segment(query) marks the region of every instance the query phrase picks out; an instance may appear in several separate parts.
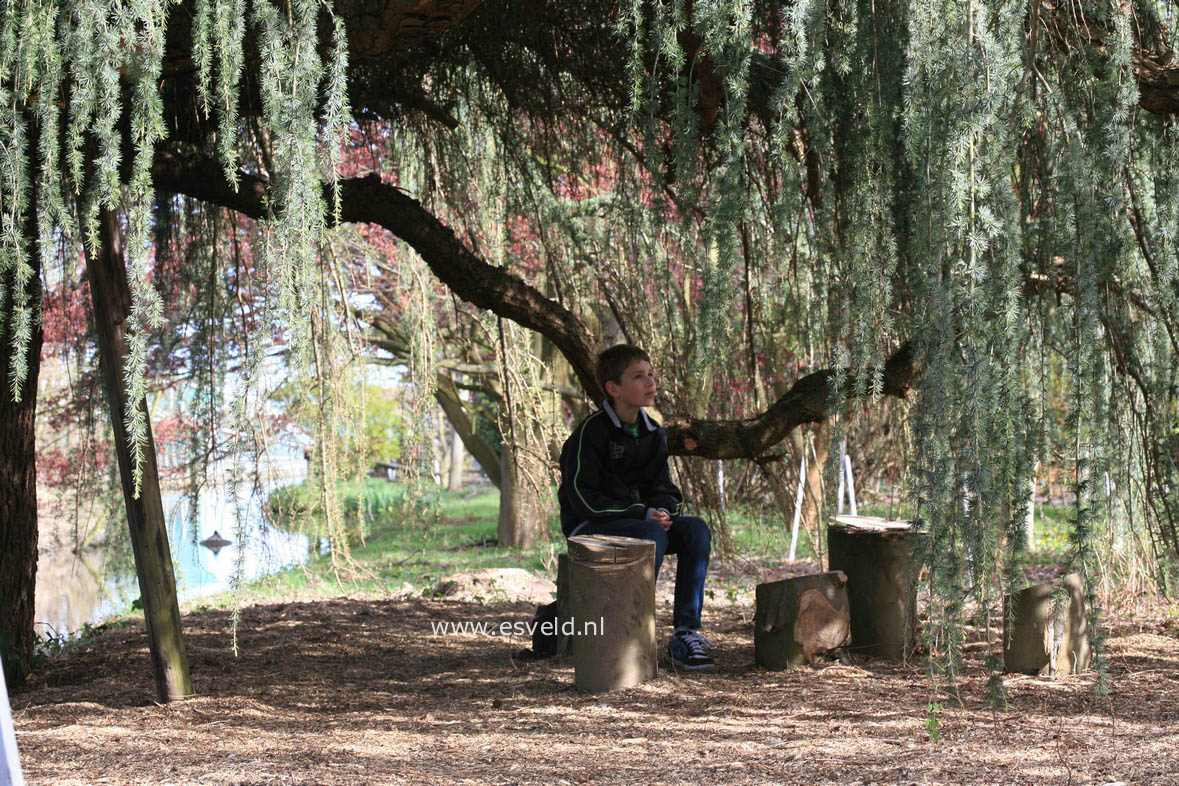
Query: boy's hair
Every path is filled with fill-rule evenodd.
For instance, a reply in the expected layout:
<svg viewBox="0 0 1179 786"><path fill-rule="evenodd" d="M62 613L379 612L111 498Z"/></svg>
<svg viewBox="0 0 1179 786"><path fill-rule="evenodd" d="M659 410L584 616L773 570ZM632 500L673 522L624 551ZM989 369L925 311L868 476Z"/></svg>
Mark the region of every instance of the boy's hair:
<svg viewBox="0 0 1179 786"><path fill-rule="evenodd" d="M649 354L639 347L629 344L618 344L605 350L598 355L596 370L597 379L604 391L607 380L619 384L626 369L632 362L639 360L650 362Z"/></svg>

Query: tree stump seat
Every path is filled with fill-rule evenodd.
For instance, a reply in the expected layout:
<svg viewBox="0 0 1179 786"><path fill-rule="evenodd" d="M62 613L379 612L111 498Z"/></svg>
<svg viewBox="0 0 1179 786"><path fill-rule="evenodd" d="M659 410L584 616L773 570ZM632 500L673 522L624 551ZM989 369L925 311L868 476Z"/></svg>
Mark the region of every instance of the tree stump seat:
<svg viewBox="0 0 1179 786"><path fill-rule="evenodd" d="M852 640L847 592L848 577L840 570L785 579L757 585L754 624L755 660L759 666L773 670L796 668L804 664L816 665L823 656L842 653Z"/></svg>
<svg viewBox="0 0 1179 786"><path fill-rule="evenodd" d="M1009 622L1004 631L1004 667L1007 672L1052 676L1066 676L1087 670L1091 659L1087 613L1082 577L1076 572L1053 581L1034 585L1005 597L1005 617Z"/></svg>
<svg viewBox="0 0 1179 786"><path fill-rule="evenodd" d="M609 691L631 687L652 678L656 671L654 542L635 538L597 535L572 537L568 541L567 576L569 617L574 621L572 641L576 688L581 691ZM559 576L558 597L561 593Z"/></svg>
<svg viewBox="0 0 1179 786"><path fill-rule="evenodd" d="M847 592L850 615L852 651L892 659L903 659L911 649L915 636L915 583L911 563L910 522L863 516L837 516L828 528L828 549L829 571L843 571L847 577Z"/></svg>

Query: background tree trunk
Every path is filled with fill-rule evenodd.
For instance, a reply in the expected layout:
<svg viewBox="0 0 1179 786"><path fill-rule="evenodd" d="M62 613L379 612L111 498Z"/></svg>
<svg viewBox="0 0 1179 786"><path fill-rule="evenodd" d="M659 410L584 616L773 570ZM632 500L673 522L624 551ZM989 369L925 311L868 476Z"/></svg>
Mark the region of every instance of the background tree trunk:
<svg viewBox="0 0 1179 786"><path fill-rule="evenodd" d="M552 508L551 493L546 489L542 491L534 488L536 484L535 478L546 478L548 469L538 462L530 460L528 452L513 450L509 442L505 441L501 457L501 469L500 500L497 539L500 546L530 548L545 535L549 516Z"/></svg>
<svg viewBox="0 0 1179 786"><path fill-rule="evenodd" d="M450 461L447 487L449 491L456 491L461 490L463 483L464 448L462 440L458 430L451 425L450 430Z"/></svg>
<svg viewBox="0 0 1179 786"><path fill-rule="evenodd" d="M104 387L107 395L145 620L159 700L166 701L192 694L176 594L176 588L149 419L147 426L147 443L144 448L142 480L139 499L134 498L133 463L134 457L124 425L127 408L124 385L124 359L128 352L126 326L131 300L116 213L104 208L100 215L100 248L86 256ZM129 405L146 409L146 402L142 400Z"/></svg>
<svg viewBox="0 0 1179 786"><path fill-rule="evenodd" d="M34 599L38 541L35 454L35 417L41 346L43 334L40 319L41 291L39 250L34 245L29 255L29 261L35 272L25 288L35 315L32 327L32 335L26 350L27 373L19 402L14 402L10 387L13 329L10 318L0 320L0 415L0 654L9 686L21 685L31 664L34 641ZM15 271L10 271L0 283L0 291L13 291ZM35 226L28 236L36 237Z"/></svg>
<svg viewBox="0 0 1179 786"><path fill-rule="evenodd" d="M501 459L496 454L494 448L475 431L475 427L462 402L455 387L447 379L444 385L444 379L440 376L439 383L435 393L435 397L458 436L489 479L497 488L501 487Z"/></svg>
<svg viewBox="0 0 1179 786"><path fill-rule="evenodd" d="M807 532L813 548L816 561L822 566L825 552L825 541L822 535L821 519L823 495L822 490L822 475L828 452L825 423L816 426L813 438L814 454L807 457L805 482L800 527ZM800 462L804 451L809 451L800 429L795 429L791 434L790 440L794 453L796 467Z"/></svg>

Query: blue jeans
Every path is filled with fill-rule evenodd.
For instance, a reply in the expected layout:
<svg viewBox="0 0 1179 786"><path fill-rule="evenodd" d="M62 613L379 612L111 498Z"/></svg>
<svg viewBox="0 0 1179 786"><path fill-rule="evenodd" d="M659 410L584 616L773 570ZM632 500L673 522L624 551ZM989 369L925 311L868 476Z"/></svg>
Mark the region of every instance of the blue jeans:
<svg viewBox="0 0 1179 786"><path fill-rule="evenodd" d="M700 628L705 580L710 557L711 533L706 522L699 518L684 516L675 516L668 531L652 520L624 519L609 521L591 521L578 530L577 535L618 535L654 541L656 545L655 572L657 578L666 552L678 555L674 600L673 623L675 627Z"/></svg>

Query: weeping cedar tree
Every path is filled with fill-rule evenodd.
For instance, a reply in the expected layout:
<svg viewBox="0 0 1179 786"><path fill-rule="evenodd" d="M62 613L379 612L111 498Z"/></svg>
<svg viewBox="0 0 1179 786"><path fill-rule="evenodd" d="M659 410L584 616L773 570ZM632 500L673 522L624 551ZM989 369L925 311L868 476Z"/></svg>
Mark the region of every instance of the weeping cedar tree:
<svg viewBox="0 0 1179 786"><path fill-rule="evenodd" d="M799 424L825 421L852 397L909 396L916 402L910 485L930 571L930 665L951 684L959 673L964 603L987 603L1015 579L1033 465L1044 449L1046 356L1061 359L1068 388L1066 425L1074 486L1073 559L1093 586L1095 533L1114 516L1147 522L1164 583L1179 548L1177 329L1179 197L1174 116L1179 110L1173 12L1162 3L930 0L907 2L696 2L450 3L205 0L71 0L7 4L0 13L2 223L0 313L10 402L0 409L2 441L32 445L28 380L37 375L38 278L64 231L94 240L97 215L125 197L131 311L124 383L132 402L143 398L147 334L160 317L150 275L152 190L225 206L266 222L263 276L267 312L243 370L247 391L258 381L266 325L291 324L295 359L306 364L315 344L303 310L320 307L317 245L337 221L378 224L409 245L456 296L549 337L594 399L593 339L579 315L577 270L550 270L555 300L450 231L429 208L429 177L418 201L376 175L335 176L348 128L383 123L423 139L445 139L478 119L502 140L550 144L565 165L607 160L636 176L618 183L619 199L645 208L624 213L623 237L660 223L699 273L692 295L698 317L699 373L723 363L737 281L752 264L784 272L775 297L798 302L830 363L799 380L765 411L718 421L668 413L669 445L678 456L763 457ZM0 627L15 654L29 653L31 604L8 602L31 594L30 552L5 549ZM32 466L3 464L0 509L32 510ZM539 156L513 164L519 189L552 192L554 163ZM126 415L139 486L148 427L141 410ZM5 542L33 543L32 517L6 520ZM413 146L391 144L377 155L397 156Z"/></svg>

